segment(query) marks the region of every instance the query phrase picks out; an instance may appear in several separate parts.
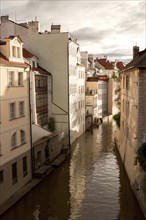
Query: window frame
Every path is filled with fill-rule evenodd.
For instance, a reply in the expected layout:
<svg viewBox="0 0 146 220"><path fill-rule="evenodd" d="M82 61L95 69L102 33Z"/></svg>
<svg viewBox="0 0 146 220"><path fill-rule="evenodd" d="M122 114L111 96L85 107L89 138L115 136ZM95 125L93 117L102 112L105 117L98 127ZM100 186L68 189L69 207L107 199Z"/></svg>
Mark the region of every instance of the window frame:
<svg viewBox="0 0 146 220"><path fill-rule="evenodd" d="M23 117L24 115L24 101L20 101L19 104L19 117Z"/></svg>
<svg viewBox="0 0 146 220"><path fill-rule="evenodd" d="M16 103L14 102L9 103L9 119L12 120L16 118ZM13 107L12 106L13 106ZM12 108L11 107L12 107Z"/></svg>
<svg viewBox="0 0 146 220"><path fill-rule="evenodd" d="M11 165L12 171L12 181L13 185L17 183L18 182L17 169L17 162L16 162Z"/></svg>
<svg viewBox="0 0 146 220"><path fill-rule="evenodd" d="M14 132L11 138L11 149L15 148L17 145L17 136L16 132Z"/></svg>

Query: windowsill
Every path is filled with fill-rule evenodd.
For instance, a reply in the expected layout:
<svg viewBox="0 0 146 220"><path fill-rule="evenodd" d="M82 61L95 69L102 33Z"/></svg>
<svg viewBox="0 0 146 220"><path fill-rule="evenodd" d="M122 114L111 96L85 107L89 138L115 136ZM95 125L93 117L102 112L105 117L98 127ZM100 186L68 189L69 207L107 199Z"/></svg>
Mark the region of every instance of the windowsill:
<svg viewBox="0 0 146 220"><path fill-rule="evenodd" d="M16 149L26 144L26 142L22 143L22 144L12 147L11 150L12 152L15 148Z"/></svg>
<svg viewBox="0 0 146 220"><path fill-rule="evenodd" d="M24 87L24 85L9 85L7 86L11 88L12 86L12 88L15 87Z"/></svg>
<svg viewBox="0 0 146 220"><path fill-rule="evenodd" d="M16 120L14 119L19 119L25 117L25 115L24 115L22 116L21 116L9 119L9 121Z"/></svg>

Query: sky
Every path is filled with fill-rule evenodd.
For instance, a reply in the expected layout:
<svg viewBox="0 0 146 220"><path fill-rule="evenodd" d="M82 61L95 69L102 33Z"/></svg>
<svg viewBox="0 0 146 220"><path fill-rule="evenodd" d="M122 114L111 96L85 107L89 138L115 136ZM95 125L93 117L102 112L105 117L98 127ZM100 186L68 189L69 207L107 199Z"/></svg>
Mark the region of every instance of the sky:
<svg viewBox="0 0 146 220"><path fill-rule="evenodd" d="M31 21L36 19L40 22L40 27L41 31L47 30L50 31L50 27L52 23L61 25L61 31L67 31L77 38L81 51L88 51L88 53L96 54L96 56L107 56L111 59L117 59L127 63L132 59L132 48L136 45L140 47L140 51L146 49L146 0L74 0L75 1L67 0L64 1L60 0L12 0L0 0L0 15L9 15L10 19L18 23Z"/></svg>

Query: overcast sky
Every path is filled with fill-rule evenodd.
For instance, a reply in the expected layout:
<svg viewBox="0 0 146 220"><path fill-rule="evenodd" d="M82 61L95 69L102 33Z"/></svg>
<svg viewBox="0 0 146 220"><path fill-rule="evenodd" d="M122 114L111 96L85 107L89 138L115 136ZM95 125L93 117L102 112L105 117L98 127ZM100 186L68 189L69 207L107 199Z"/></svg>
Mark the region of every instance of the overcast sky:
<svg viewBox="0 0 146 220"><path fill-rule="evenodd" d="M132 53L132 47L135 45L139 46L141 51L146 48L146 0L120 0L122 1L114 0L81 0L83 1L77 0L72 1L70 0L63 1L61 0L26 0L28 1L22 0L17 1L15 0L1 0L1 15L9 14L11 20L18 22L23 22L28 21L35 20L35 16L40 22L41 31L47 30L50 31L50 24L61 24L61 31L68 31L74 35L78 39L78 43L80 44L81 51L86 51L99 55L107 55L111 58L116 58L124 60L131 59Z"/></svg>

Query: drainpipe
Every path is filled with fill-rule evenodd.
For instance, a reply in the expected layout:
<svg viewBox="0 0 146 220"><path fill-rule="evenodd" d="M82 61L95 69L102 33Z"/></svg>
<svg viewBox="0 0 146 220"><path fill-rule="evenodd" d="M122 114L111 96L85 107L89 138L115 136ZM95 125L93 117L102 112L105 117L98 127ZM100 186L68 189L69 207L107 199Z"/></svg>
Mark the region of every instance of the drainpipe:
<svg viewBox="0 0 146 220"><path fill-rule="evenodd" d="M70 37L68 40L69 40L67 44L67 65L68 79L68 133L69 143L69 147L71 145L70 140L70 135L71 137L70 132L70 107L69 102L70 104L69 93L69 45L72 41Z"/></svg>
<svg viewBox="0 0 146 220"><path fill-rule="evenodd" d="M30 123L30 137L31 151L31 167L32 177L33 179L34 173L34 152L32 140L32 122L31 107L31 99L30 95L31 97L30 92L31 90L30 81L31 67L28 74L29 83L28 81L29 86L28 90L29 89L28 93L29 95L29 109Z"/></svg>

